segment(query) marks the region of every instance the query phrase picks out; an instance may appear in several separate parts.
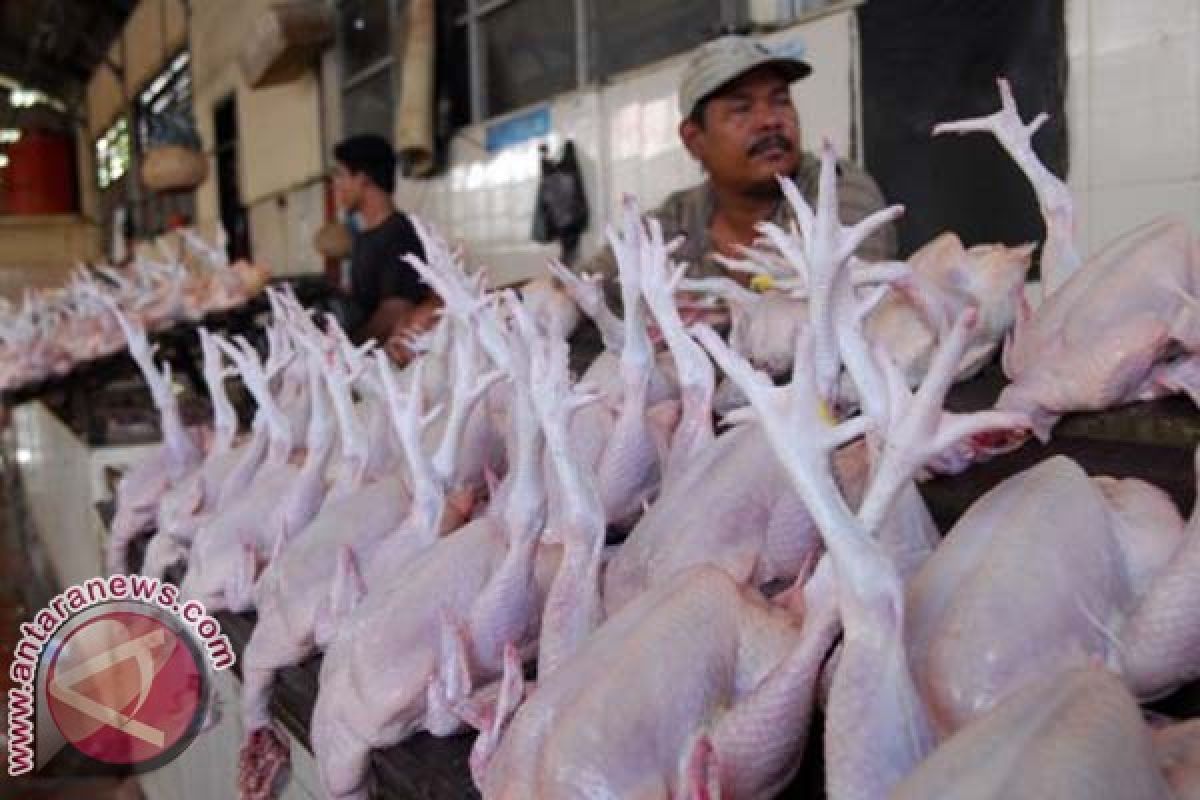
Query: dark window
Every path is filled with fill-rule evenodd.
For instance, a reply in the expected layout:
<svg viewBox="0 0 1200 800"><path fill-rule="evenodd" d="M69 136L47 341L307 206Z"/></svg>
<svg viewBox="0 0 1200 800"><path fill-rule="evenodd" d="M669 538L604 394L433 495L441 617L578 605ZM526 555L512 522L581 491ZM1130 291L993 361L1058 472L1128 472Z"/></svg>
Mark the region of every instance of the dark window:
<svg viewBox="0 0 1200 800"><path fill-rule="evenodd" d="M343 132L347 136L362 133L375 133L391 139L394 108L393 66L398 55L391 44L399 37L392 34L396 23L391 0L347 0L339 10L339 47L341 56L342 110Z"/></svg>
<svg viewBox="0 0 1200 800"><path fill-rule="evenodd" d="M482 116L494 116L549 99L579 86L581 71L585 81L604 80L619 72L651 63L695 47L745 15L742 0L583 0L584 20L576 19L575 3L564 0L479 0L477 8L482 65L474 71L481 83ZM471 4L462 0L450 4L456 26L467 27ZM585 47L587 61L580 70L580 44Z"/></svg>
<svg viewBox="0 0 1200 800"><path fill-rule="evenodd" d="M864 141L867 166L890 203L903 203L908 210L897 225L901 255L905 257L943 231L955 231L966 245L997 242L1012 245L1044 238L1037 202L1028 181L990 134L931 137L931 128L938 122L990 114L1000 108L996 77L1009 77L1018 107L1026 121L1043 110L1051 116L1032 141L1036 151L1050 170L1062 178L1068 173L1065 108L1066 64L1063 0L980 0L967 4L944 3L939 0L891 0L866 4L858 10L862 42Z"/></svg>
<svg viewBox="0 0 1200 800"><path fill-rule="evenodd" d="M146 152L159 132L156 128L156 120L166 116L186 114L190 115L192 108L192 86L189 53L185 51L176 56L164 70L151 80L137 97L137 127L139 152Z"/></svg>
<svg viewBox="0 0 1200 800"><path fill-rule="evenodd" d="M390 15L388 0L349 0L342 5L339 13L341 39L342 67L344 79L348 81L366 69L391 56Z"/></svg>
<svg viewBox="0 0 1200 800"><path fill-rule="evenodd" d="M547 99L576 86L576 38L573 5L562 0L517 0L496 9L483 18L482 35L486 58L485 82L487 115L500 114Z"/></svg>
<svg viewBox="0 0 1200 800"><path fill-rule="evenodd" d="M128 170L131 160L131 150L126 117L121 116L94 142L97 186L102 190L107 189L122 178Z"/></svg>
<svg viewBox="0 0 1200 800"><path fill-rule="evenodd" d="M607 78L616 73L652 62L690 49L713 37L719 30L722 19L722 0L606 0L592 3L591 11L594 29L591 71L594 78Z"/></svg>
<svg viewBox="0 0 1200 800"><path fill-rule="evenodd" d="M214 107L214 125L217 173L218 206L222 224L228 236L227 248L231 260L251 257L248 215L241 199L238 164L238 131L235 98L232 94Z"/></svg>
<svg viewBox="0 0 1200 800"><path fill-rule="evenodd" d="M385 70L345 90L343 97L343 110L344 134L348 136L363 133L375 133L390 139L392 134L393 107L390 70Z"/></svg>

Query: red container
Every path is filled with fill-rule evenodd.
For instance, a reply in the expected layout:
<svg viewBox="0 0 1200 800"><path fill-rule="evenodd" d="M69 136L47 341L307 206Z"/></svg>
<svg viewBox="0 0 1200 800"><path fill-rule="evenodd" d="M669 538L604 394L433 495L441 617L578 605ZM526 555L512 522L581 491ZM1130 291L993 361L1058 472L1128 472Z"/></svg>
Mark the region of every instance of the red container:
<svg viewBox="0 0 1200 800"><path fill-rule="evenodd" d="M0 199L0 209L6 213L31 215L42 214L69 213L77 211L74 145L72 138L65 134L41 131L23 131L20 140L7 146L8 164L0 178L3 195Z"/></svg>

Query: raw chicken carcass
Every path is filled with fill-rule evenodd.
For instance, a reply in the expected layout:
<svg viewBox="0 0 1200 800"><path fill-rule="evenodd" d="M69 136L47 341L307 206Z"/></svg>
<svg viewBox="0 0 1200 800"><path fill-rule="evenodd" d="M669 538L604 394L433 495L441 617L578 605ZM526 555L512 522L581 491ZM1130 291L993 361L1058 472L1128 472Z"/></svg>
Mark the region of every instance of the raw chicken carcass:
<svg viewBox="0 0 1200 800"><path fill-rule="evenodd" d="M239 795L246 800L274 797L275 780L287 762L286 738L272 730L269 708L271 689L277 671L305 660L315 651L315 630L341 609L333 607L335 580L338 603L357 592L351 565L364 558L386 536L402 524L410 502L404 475L398 471L339 499L330 500L300 539L267 565L256 587L257 621L242 658L243 675L242 710L247 737L239 759ZM354 548L355 560L348 558L344 548ZM354 519L354 526L347 526L346 519Z"/></svg>
<svg viewBox="0 0 1200 800"><path fill-rule="evenodd" d="M767 797L790 777L805 742L813 691L823 658L837 630L832 587L826 582L806 593L804 629L793 610L771 607L753 590L738 586L723 571L703 566L660 584L589 635L600 619L598 569L604 530L600 498L568 442L566 408L575 401L567 390L565 344L550 344L547 363L535 362L535 399L562 490L564 554L546 600L539 646L538 687L500 736L518 675L507 674L498 707L472 751L471 766L486 798L673 797L714 785L736 797Z"/></svg>
<svg viewBox="0 0 1200 800"><path fill-rule="evenodd" d="M1028 425L1024 415L999 412L959 415L945 413L940 408L976 322L973 312L962 314L940 345L924 382L913 396L893 361L879 348L867 348L859 326L864 311L878 300L878 292L859 299L846 267L848 259L860 240L888 216L880 213L850 229L838 224L833 148L825 144L816 214L799 198L793 201L805 238L789 245L798 253L794 261L807 267L807 286L823 287L824 301L810 303L811 330L799 337L792 386L779 390L733 351L709 328L695 332L717 362L742 389L762 422L768 441L816 523L837 580L837 598L844 634L827 705L825 743L828 795L834 799L884 797L933 748L933 730L919 697L904 649L904 590L900 570L876 537L900 493L911 490L911 476L929 460L959 442L978 434ZM871 478L857 512L852 512L838 489L828 458L839 445L870 430ZM864 401L865 415L836 424L829 411L842 365L849 370Z"/></svg>
<svg viewBox="0 0 1200 800"><path fill-rule="evenodd" d="M536 641L539 614L548 583L545 569L539 569L538 543L545 521L546 498L542 470L542 438L529 396L529 368L516 345L504 361L512 371L514 392L512 440L516 451L506 489L501 489L502 507L493 502L485 515L435 543L394 576L391 591L369 592L346 620L326 650L312 725L313 747L326 791L334 798L365 797L369 750L391 745L422 729L446 735L461 726L452 708L470 692L472 683L497 678L519 649Z"/></svg>
<svg viewBox="0 0 1200 800"><path fill-rule="evenodd" d="M321 506L328 488L326 471L337 442L332 422L328 417L323 381L328 379L334 405L349 406L349 386L335 386L340 368L329 369L310 352L308 372L313 409L301 466L293 463L292 431L269 390L269 378L252 347L242 339L240 350L228 345L226 349L267 418L272 434L271 452L256 473L252 484L227 507L219 509L196 532L181 590L185 597L202 600L208 609L243 611L254 608L253 587L262 566L302 531ZM339 418L353 412L339 409Z"/></svg>
<svg viewBox="0 0 1200 800"><path fill-rule="evenodd" d="M1021 120L1008 81L1001 77L997 82L1001 101L1001 109L990 116L937 124L932 134L984 132L991 132L1029 181L1035 193L1046 228L1046 238L1041 259L1041 274L1046 296L1057 290L1079 269L1082 261L1075 244L1074 207L1067 185L1044 166L1032 147L1032 138L1049 117L1043 112L1027 124Z"/></svg>
<svg viewBox="0 0 1200 800"><path fill-rule="evenodd" d="M763 586L777 580L792 581L820 545L814 523L779 463L772 457L761 427L751 420L712 440L709 404L712 394L711 366L702 352L692 353L679 338L687 338L669 297L673 284L667 280L667 253L656 225L651 221L649 233L641 232L643 289L678 362L684 412L667 457L668 472L662 495L641 518L624 544L612 556L605 573L604 605L610 615L652 583L668 579L691 566L707 563L722 567L737 581ZM905 574L919 564L937 538L933 523L915 492L905 492L883 538ZM834 460L840 486L854 505L859 501L867 470L866 449L859 445L841 449ZM781 230L769 225L764 231L780 244L779 251L793 251L797 245ZM868 411L883 414L878 397L867 400ZM788 192L793 202L804 202L795 191ZM674 452L676 447L684 449L680 457Z"/></svg>
<svg viewBox="0 0 1200 800"><path fill-rule="evenodd" d="M551 278L543 277L528 282L521 287L520 292L524 304L547 335L566 340L580 323L580 311L569 295L557 287Z"/></svg>
<svg viewBox="0 0 1200 800"><path fill-rule="evenodd" d="M392 473L328 501L296 546L285 551L264 573L257 590L259 619L244 655L243 713L248 734L241 756L238 788L243 799L268 797L288 755L282 738L271 729L268 705L271 682L277 670L305 659L315 647L324 647L367 593L386 593L407 562L435 543L442 532L458 527L464 517L447 497L455 473L454 464L463 445L463 429L474 407L495 376L480 378L473 348L460 343L456 347L454 392L439 448L432 457L425 454L420 432L423 424L421 359L403 410L399 402L390 369L380 351L376 353L380 375L407 460L407 471ZM456 341L473 337L465 325ZM355 520L353 527L345 524L347 517Z"/></svg>
<svg viewBox="0 0 1200 800"><path fill-rule="evenodd" d="M125 333L130 353L146 380L155 406L160 414L163 443L123 476L117 487L115 516L112 524L106 559L109 570L113 572L128 572L127 549L134 537L150 528L154 522L160 500L170 487L180 483L201 464L204 455L196 436L184 427L175 393L172 387L170 365L164 365L161 374L154 364L153 351L142 328L113 307L112 311Z"/></svg>
<svg viewBox="0 0 1200 800"><path fill-rule="evenodd" d="M261 463L268 444L264 419L257 417L252 434L237 444L237 418L226 394L224 380L236 372L224 368L222 354L214 334L201 327L199 333L204 361L203 369L214 412L212 441L201 466L162 496L158 509L156 530L147 547L140 574L162 579L167 568L185 558L197 527L223 503L228 503L248 484Z"/></svg>
<svg viewBox="0 0 1200 800"><path fill-rule="evenodd" d="M908 487L912 473L938 450L974 431L1012 423L994 418L942 420L938 404L966 342L968 326L960 320L942 348L929 375L933 387L904 403L902 379L893 367L890 382L893 392L882 453L857 514L850 511L835 481L828 459L837 446L863 432L864 417L833 427L810 369L797 369L786 400L709 329L696 332L721 367L740 386L763 421L764 434L811 513L832 563L838 586L838 604L845 633L828 700L825 748L829 796L836 799L882 797L928 753L933 743L932 728L921 705L903 648L903 579L895 563L875 538L897 495ZM812 358L811 339L805 331L797 350L799 365Z"/></svg>
<svg viewBox="0 0 1200 800"><path fill-rule="evenodd" d="M1111 667L1139 698L1152 699L1200 676L1200 627L1193 623L1200 608L1200 514L1186 528L1166 494L1142 481L1089 478L1077 464L1058 456L1001 483L969 509L907 588L907 646L921 693L940 731L955 731L1031 681L1075 667L1098 663Z"/></svg>
<svg viewBox="0 0 1200 800"><path fill-rule="evenodd" d="M604 602L607 613L612 614L650 587L701 563L720 567L737 582L758 586L795 576L821 544L814 523L784 472L776 463L761 425L747 420L721 435L700 453L649 508L608 562L604 574ZM841 457L838 473L848 479L846 488L851 496L860 496L866 467L863 448L854 448Z"/></svg>
<svg viewBox="0 0 1200 800"><path fill-rule="evenodd" d="M994 243L964 248L957 235L947 232L935 238L911 256L906 265L854 263L855 285L866 286L881 281L893 287L866 317L866 339L884 346L901 368L911 387L917 385L927 370L935 345L967 306L975 308L979 319L955 380L968 380L988 362L1012 327L1018 308L1021 288L1034 246L1008 247ZM746 249L743 260L725 260L731 269L754 270L776 287L755 293L726 278L683 281L684 286L711 291L726 299L733 311L729 343L753 365L778 378L786 375L792 367L791 343L795 340L796 326L806 318L807 303L802 279L777 277L785 269L776 249L761 246ZM744 406L745 399L726 383L720 391L719 411ZM859 401L854 382L845 377L839 386L839 403L854 407Z"/></svg>
<svg viewBox="0 0 1200 800"><path fill-rule="evenodd" d="M1158 764L1175 794L1176 800L1200 800L1200 720L1193 719L1188 721L1169 725L1150 732L1158 759Z"/></svg>
<svg viewBox="0 0 1200 800"><path fill-rule="evenodd" d="M641 273L643 258L641 219L635 202L630 198L626 202L620 227L609 230L609 241L617 261L620 278L623 310L622 340L619 361L619 400L611 396L582 410L572 421L573 434L582 443L590 441L601 445L592 463L607 520L614 525L626 524L640 513L644 504L656 494L661 480L662 465L655 443L668 440L677 420L678 401L673 397L662 399L651 395L657 368L653 349L649 339L641 293ZM584 382L601 387L597 379L601 367L593 365L583 378ZM589 455L585 446L579 453L587 460Z"/></svg>
<svg viewBox="0 0 1200 800"><path fill-rule="evenodd" d="M1195 317L1200 289L1200 241L1180 222L1159 219L1122 236L1084 264L1064 285L1047 297L1031 318L1019 319L1005 353L1004 368L1012 383L1002 391L996 407L1029 412L1035 421L1035 431L1044 441L1061 414L1073 411L1101 410L1165 393L1171 386L1155 369L1181 346L1188 350L1200 346L1200 318Z"/></svg>
<svg viewBox="0 0 1200 800"><path fill-rule="evenodd" d="M614 360L611 350L599 356L582 379L600 393L600 400L580 410L572 419L572 433L579 456L595 469L608 523L615 525L629 522L639 514L644 503L654 496L660 481L659 455L654 442L664 440L669 434L656 434L653 429L672 430L676 421L678 402L659 373L647 332L640 294L638 231L640 220L633 200L626 204L619 229L610 229L609 238L618 262L625 315L616 334L612 314L599 311L604 302L595 284L574 278L564 269L554 269L567 290L594 319L606 320L606 346L619 346L619 357ZM462 270L445 242L419 220L414 223L430 263L411 257L410 262L450 308L466 314L480 302L476 291L461 278ZM492 333L482 341L495 361L495 345L488 342L498 334Z"/></svg>
<svg viewBox="0 0 1200 800"><path fill-rule="evenodd" d="M672 432L662 425L651 430L663 438L658 444L663 490L669 489L676 478L713 443L712 412L715 378L715 371L706 353L686 332L675 298L675 290L680 284L686 268L671 265L660 225L656 220L648 220L646 229L638 224L634 244L640 252L640 290L664 340L675 366L675 375L679 385L680 403L679 419Z"/></svg>
<svg viewBox="0 0 1200 800"><path fill-rule="evenodd" d="M998 244L985 244L965 248L954 233L943 233L910 256L911 277L900 279L897 290L889 293L866 319L867 340L884 345L901 368L911 386L916 386L927 370L936 343L961 313L969 307L974 307L979 318L955 380L966 380L976 374L991 358L1013 325L1017 311L1019 292L1030 264L1033 246L1008 247ZM846 389L852 392L853 382L846 382Z"/></svg>
<svg viewBox="0 0 1200 800"><path fill-rule="evenodd" d="M1200 296L1200 241L1180 222L1168 219L1154 221L1127 233L1083 264L1074 246L1073 207L1067 187L1038 161L1030 139L1047 117L1043 113L1027 125L1021 121L1007 81L999 81L1003 109L988 117L940 124L934 133L988 131L998 139L1029 179L1038 198L1048 233L1041 262L1046 297L1034 314L1020 314L1002 360L1011 384L1002 392L996 407L1031 414L1035 434L1044 441L1062 413L1103 409L1164 393L1173 387L1169 380L1160 380L1155 368L1181 348L1190 354L1200 348L1200 319L1196 311Z"/></svg>
<svg viewBox="0 0 1200 800"><path fill-rule="evenodd" d="M478 768L477 779L485 799L651 798L706 797L770 798L781 789L798 767L807 736L815 686L821 663L838 629L831 584L805 594L804 613L770 605L753 589L738 585L718 568L699 566L653 588L605 622L574 655L546 676L539 673L538 687L516 713L492 759Z"/></svg>
<svg viewBox="0 0 1200 800"><path fill-rule="evenodd" d="M0 305L0 388L14 389L43 379L65 375L77 364L116 352L124 342L109 309L118 307L127 317L149 331L162 328L185 316L195 319L212 310L226 309L245 302L262 288L269 274L266 268L242 263L230 268L220 248L212 248L202 242L203 258L188 264L162 246L163 261L140 258L127 267L119 269L104 266L76 268L64 288L27 290L20 309Z"/></svg>
<svg viewBox="0 0 1200 800"><path fill-rule="evenodd" d="M1114 676L1095 666L1045 675L1012 695L989 712L941 744L890 796L896 800L926 800L930 798L972 798L976 800L1025 800L1030 797L1063 800L1178 800L1161 769L1153 738L1134 699Z"/></svg>
<svg viewBox="0 0 1200 800"><path fill-rule="evenodd" d="M560 564L546 596L538 642L538 673L543 676L551 674L579 648L603 618L600 577L606 528L603 502L595 480L575 450L570 434L571 415L595 399L573 393L569 385L567 344L563 339L542 339L521 309L517 307L517 324L524 323L531 346L531 401L545 437L548 493L558 500L547 504L556 512L547 525L557 531L563 547ZM500 713L493 713L494 730L483 729L473 752L473 765L487 759L499 733Z"/></svg>

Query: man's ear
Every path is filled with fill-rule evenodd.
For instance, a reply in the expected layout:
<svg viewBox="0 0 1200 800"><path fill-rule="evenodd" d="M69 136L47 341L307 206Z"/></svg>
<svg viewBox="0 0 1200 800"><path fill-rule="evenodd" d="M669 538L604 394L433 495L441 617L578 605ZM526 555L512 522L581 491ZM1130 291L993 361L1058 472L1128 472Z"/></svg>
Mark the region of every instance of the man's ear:
<svg viewBox="0 0 1200 800"><path fill-rule="evenodd" d="M705 132L703 128L689 117L680 121L678 132L685 147L694 159L701 162L704 149L704 142Z"/></svg>

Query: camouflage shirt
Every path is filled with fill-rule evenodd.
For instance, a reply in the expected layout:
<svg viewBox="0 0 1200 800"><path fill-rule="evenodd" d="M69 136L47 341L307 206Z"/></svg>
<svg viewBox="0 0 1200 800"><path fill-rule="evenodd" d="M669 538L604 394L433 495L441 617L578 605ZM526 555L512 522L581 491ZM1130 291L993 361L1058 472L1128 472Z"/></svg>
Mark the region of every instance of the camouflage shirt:
<svg viewBox="0 0 1200 800"><path fill-rule="evenodd" d="M715 196L708 181L694 187L672 193L659 208L649 213L661 222L667 241L682 234L686 239L673 258L689 265L688 276L699 278L726 274L725 268L712 259L713 249L709 235L709 228L715 205ZM842 224L851 225L885 206L884 198L873 179L863 170L851 162L839 159L837 166L838 177L839 214ZM889 224L877 231L863 243L857 253L863 260L874 261L890 259L896 256L896 236L894 226ZM815 203L821 160L809 153L803 153L795 178L796 184L810 205ZM580 272L594 272L614 277L618 271L611 250L607 245L578 267ZM789 225L792 214L786 202L781 202L772 218L773 223Z"/></svg>

